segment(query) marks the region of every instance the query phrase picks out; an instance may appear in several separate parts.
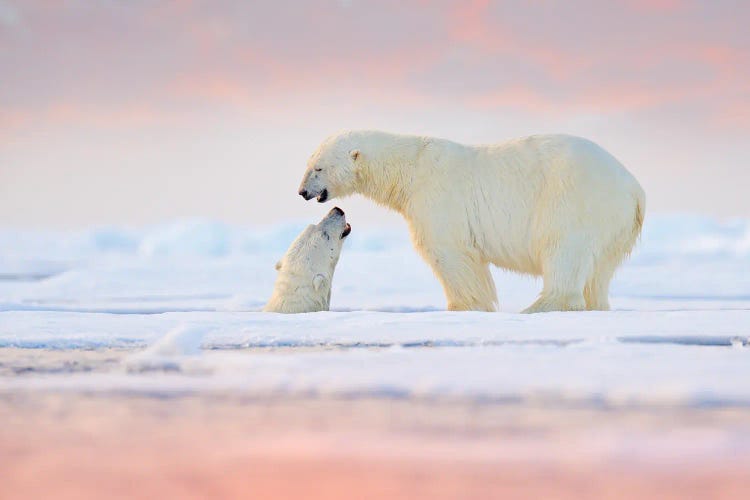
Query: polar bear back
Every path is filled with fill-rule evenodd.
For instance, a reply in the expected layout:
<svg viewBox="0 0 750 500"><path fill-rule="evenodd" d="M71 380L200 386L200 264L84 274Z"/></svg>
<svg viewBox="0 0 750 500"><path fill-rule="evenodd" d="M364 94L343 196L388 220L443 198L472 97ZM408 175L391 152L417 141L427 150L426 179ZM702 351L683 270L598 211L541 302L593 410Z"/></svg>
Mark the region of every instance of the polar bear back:
<svg viewBox="0 0 750 500"><path fill-rule="evenodd" d="M417 167L420 189L414 191L409 209L412 218L436 223L411 227L417 239L422 231L431 241L435 238L461 246L473 245L480 249L484 259L498 266L521 272L540 275L544 251L565 235L579 233L595 245L616 237L623 226L632 227L634 207L640 202L645 203L643 191L635 179L620 162L602 148L589 140L569 135L536 135L492 145L468 146L440 139L429 139L418 158ZM441 231L443 235L434 235L432 231Z"/></svg>

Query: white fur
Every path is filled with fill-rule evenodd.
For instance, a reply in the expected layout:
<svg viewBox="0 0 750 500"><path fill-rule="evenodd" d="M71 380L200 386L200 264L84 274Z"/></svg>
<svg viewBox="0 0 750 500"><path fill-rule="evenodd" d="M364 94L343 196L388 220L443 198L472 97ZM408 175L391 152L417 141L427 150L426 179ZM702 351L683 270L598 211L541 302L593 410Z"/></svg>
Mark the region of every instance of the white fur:
<svg viewBox="0 0 750 500"><path fill-rule="evenodd" d="M344 214L335 208L317 225L309 225L291 245L284 256L276 265L278 273L272 296L263 310L267 312L295 313L327 311L330 306L331 285L336 265L339 259L344 239L343 233L347 226Z"/></svg>
<svg viewBox="0 0 750 500"><path fill-rule="evenodd" d="M640 234L645 208L645 194L635 178L608 152L586 139L563 135L543 135L527 137L493 145L468 146L437 138L399 135L373 131L351 131L328 138L311 157L300 189L314 197L326 190L328 199L359 193L402 214L408 222L414 247L432 267L444 289L450 310L496 310L497 296L488 265L543 277L544 285L540 298L524 312L563 310L608 310L608 287L616 267L630 252Z"/></svg>

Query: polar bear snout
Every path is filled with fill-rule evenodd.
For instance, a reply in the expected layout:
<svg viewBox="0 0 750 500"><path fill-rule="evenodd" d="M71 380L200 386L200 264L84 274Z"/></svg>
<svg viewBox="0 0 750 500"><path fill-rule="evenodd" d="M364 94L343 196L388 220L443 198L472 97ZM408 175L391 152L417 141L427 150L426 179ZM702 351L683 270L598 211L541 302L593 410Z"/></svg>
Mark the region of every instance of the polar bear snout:
<svg viewBox="0 0 750 500"><path fill-rule="evenodd" d="M326 179L323 178L322 171L312 168L307 171L299 187L298 194L306 200L310 200L316 198L318 202L323 203L329 199L329 192Z"/></svg>
<svg viewBox="0 0 750 500"><path fill-rule="evenodd" d="M328 191L325 187L318 194L314 194L306 189L300 189L298 193L301 196L307 201L312 200L310 199L317 198L318 203L323 203L328 200Z"/></svg>
<svg viewBox="0 0 750 500"><path fill-rule="evenodd" d="M321 222L321 226L323 226L327 229L331 229L334 234L339 233L339 239L345 239L351 232L351 225L345 220L345 212L338 206L330 210L326 216Z"/></svg>
<svg viewBox="0 0 750 500"><path fill-rule="evenodd" d="M309 189L302 187L298 192L298 194L308 201L316 197L319 203L323 203L328 200L329 194L327 188L317 189Z"/></svg>

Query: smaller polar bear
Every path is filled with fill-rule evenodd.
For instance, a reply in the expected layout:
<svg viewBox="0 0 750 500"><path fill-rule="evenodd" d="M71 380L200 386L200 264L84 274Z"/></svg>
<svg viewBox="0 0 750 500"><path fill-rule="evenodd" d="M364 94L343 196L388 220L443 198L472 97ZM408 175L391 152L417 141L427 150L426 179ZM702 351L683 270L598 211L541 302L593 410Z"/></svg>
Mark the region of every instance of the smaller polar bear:
<svg viewBox="0 0 750 500"><path fill-rule="evenodd" d="M336 206L316 225L309 225L293 242L282 259L276 265L278 274L272 296L262 311L268 312L297 313L327 311L330 305L331 283L344 241L351 231L351 226L345 221L345 212Z"/></svg>

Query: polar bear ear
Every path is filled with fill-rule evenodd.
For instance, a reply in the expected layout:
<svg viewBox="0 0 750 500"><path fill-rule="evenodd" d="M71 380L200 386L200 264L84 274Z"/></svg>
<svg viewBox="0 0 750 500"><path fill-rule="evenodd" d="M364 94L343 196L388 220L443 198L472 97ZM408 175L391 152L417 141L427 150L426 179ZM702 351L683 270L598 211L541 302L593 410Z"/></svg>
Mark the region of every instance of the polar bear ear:
<svg viewBox="0 0 750 500"><path fill-rule="evenodd" d="M350 151L350 156L353 161L355 161L359 158L360 154L360 152L358 149L354 149Z"/></svg>
<svg viewBox="0 0 750 500"><path fill-rule="evenodd" d="M321 274L316 274L313 279L313 286L316 291L319 291L326 284L327 280L325 276Z"/></svg>
<svg viewBox="0 0 750 500"><path fill-rule="evenodd" d="M281 270L282 266L282 261L278 261L275 265L275 269L278 271Z"/></svg>

